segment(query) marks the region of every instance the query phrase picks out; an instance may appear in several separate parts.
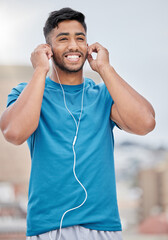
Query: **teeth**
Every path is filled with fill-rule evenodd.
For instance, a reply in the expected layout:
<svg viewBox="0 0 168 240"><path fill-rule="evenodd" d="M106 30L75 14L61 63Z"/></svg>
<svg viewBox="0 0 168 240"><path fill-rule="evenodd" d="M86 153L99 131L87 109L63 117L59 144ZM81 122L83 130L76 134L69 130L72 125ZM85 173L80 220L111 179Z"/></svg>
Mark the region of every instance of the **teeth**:
<svg viewBox="0 0 168 240"><path fill-rule="evenodd" d="M76 55L68 55L67 58L72 59L78 59L80 57Z"/></svg>

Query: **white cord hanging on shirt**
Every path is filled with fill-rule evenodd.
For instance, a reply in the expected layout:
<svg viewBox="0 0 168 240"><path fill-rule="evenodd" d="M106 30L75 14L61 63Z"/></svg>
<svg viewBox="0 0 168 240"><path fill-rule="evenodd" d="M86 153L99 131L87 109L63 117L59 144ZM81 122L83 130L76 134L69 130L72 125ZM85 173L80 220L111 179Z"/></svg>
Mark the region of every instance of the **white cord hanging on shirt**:
<svg viewBox="0 0 168 240"><path fill-rule="evenodd" d="M59 78L57 70L53 62L53 65L55 72L57 76L57 78L62 89L64 101L64 104L68 112L69 112L73 119L76 125L76 132L75 136L73 140L72 147L74 155L74 159L73 172L76 179L81 186L85 192L85 198L83 202L78 206L70 209L64 212L64 214L62 216L60 223L60 234L58 240L60 240L61 236L61 231L63 219L66 214L67 213L81 207L85 202L87 199L87 192L85 188L82 183L81 183L77 177L75 172L76 160L76 155L74 147L76 142L79 128L80 121L83 109L83 105L84 91L85 85L85 81L84 79L83 88L81 104L81 111L80 116L78 121L78 125L75 118L69 109L68 109L65 98L65 93ZM50 240L53 240L51 236L51 231L50 230L49 235Z"/></svg>

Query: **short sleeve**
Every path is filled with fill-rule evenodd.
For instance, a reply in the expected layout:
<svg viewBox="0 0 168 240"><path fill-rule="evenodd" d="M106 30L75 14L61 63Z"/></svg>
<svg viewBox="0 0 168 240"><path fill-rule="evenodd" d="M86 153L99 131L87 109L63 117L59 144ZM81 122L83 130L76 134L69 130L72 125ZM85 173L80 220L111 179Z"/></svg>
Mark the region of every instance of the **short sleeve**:
<svg viewBox="0 0 168 240"><path fill-rule="evenodd" d="M106 102L105 101L106 106L109 106L110 108L110 114L111 112L111 108L114 103L114 101L109 92L105 84L103 83L105 82L102 83L103 87L102 85L103 89L105 98ZM120 129L121 129L114 121L110 119L112 128L114 128L116 126Z"/></svg>
<svg viewBox="0 0 168 240"><path fill-rule="evenodd" d="M26 87L27 83L21 83L19 84L11 90L10 94L8 95L7 102L7 107L8 107L15 102L25 87Z"/></svg>
<svg viewBox="0 0 168 240"><path fill-rule="evenodd" d="M8 95L7 102L7 107L9 107L11 105L17 100L21 93L27 85L27 83L21 83L19 84L11 90L10 94ZM33 137L34 139L34 134L32 134L27 140L27 142L30 149L31 147Z"/></svg>
<svg viewBox="0 0 168 240"><path fill-rule="evenodd" d="M110 110L111 108L114 103L114 102L105 84L103 82L103 89L105 97L106 105L107 103L110 107Z"/></svg>

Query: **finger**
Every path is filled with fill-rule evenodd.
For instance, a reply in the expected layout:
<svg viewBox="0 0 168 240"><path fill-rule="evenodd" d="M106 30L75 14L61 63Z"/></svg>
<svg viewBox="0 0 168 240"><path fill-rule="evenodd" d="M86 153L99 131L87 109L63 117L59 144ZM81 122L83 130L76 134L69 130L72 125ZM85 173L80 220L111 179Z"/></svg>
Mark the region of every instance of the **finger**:
<svg viewBox="0 0 168 240"><path fill-rule="evenodd" d="M91 54L88 54L87 59L90 65L91 65L94 60Z"/></svg>
<svg viewBox="0 0 168 240"><path fill-rule="evenodd" d="M35 49L36 52L36 50L45 49L47 47L46 44L42 44L38 45Z"/></svg>
<svg viewBox="0 0 168 240"><path fill-rule="evenodd" d="M38 51L43 52L47 55L48 59L50 59L53 54L51 47L49 44L41 44L38 46L37 47L34 51L35 52L40 52Z"/></svg>
<svg viewBox="0 0 168 240"><path fill-rule="evenodd" d="M88 54L87 58L89 61L93 60L93 58L91 54Z"/></svg>
<svg viewBox="0 0 168 240"><path fill-rule="evenodd" d="M91 44L93 45L88 46L88 53L91 54L93 52L97 53L101 48L103 48L100 44L96 42L97 43Z"/></svg>
<svg viewBox="0 0 168 240"><path fill-rule="evenodd" d="M49 50L50 49L51 51L51 46L48 44L42 44L38 45L35 49L35 51L38 50Z"/></svg>
<svg viewBox="0 0 168 240"><path fill-rule="evenodd" d="M92 45L88 47L88 54L90 54L91 56L92 52L94 52L95 47Z"/></svg>
<svg viewBox="0 0 168 240"><path fill-rule="evenodd" d="M52 49L51 46L52 45L46 44L47 54L48 58L50 59L53 55Z"/></svg>
<svg viewBox="0 0 168 240"><path fill-rule="evenodd" d="M51 58L53 55L52 51L48 51L50 52L47 52L48 59L52 59Z"/></svg>

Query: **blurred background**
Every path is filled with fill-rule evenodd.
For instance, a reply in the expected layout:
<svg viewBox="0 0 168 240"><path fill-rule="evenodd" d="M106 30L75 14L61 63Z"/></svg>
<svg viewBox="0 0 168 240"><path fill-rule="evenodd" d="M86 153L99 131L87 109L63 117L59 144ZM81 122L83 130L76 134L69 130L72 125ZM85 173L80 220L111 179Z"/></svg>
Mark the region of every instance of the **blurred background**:
<svg viewBox="0 0 168 240"><path fill-rule="evenodd" d="M6 107L7 96L13 87L22 82L27 82L31 78L33 70L31 66L30 57L31 53L38 44L45 43L43 35L43 27L49 12L65 7L70 7L85 13L88 30L88 44L98 42L109 50L111 64L120 75L134 88L151 102L156 112L156 127L154 131L145 136L138 136L129 134L116 128L114 132L115 138L115 161L119 210L123 227L123 238L131 240L135 239L152 240L157 239L161 240L168 239L168 125L168 110L167 106L168 98L168 7L168 0L105 0L101 1L53 0L30 1L13 0L0 0L0 115ZM31 163L28 148L26 143L20 146L15 146L5 141L0 132L0 239L7 239L14 240L25 239L27 196ZM84 68L85 76L92 78L97 83L101 81L99 75L91 71L87 62Z"/></svg>

